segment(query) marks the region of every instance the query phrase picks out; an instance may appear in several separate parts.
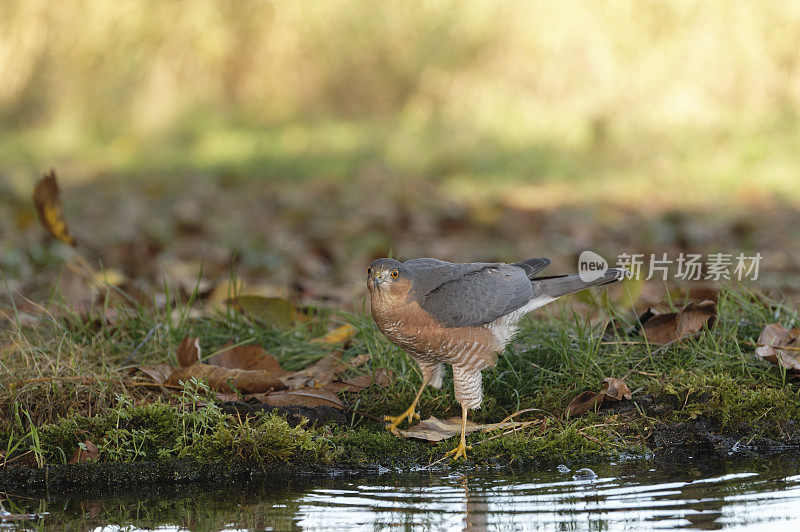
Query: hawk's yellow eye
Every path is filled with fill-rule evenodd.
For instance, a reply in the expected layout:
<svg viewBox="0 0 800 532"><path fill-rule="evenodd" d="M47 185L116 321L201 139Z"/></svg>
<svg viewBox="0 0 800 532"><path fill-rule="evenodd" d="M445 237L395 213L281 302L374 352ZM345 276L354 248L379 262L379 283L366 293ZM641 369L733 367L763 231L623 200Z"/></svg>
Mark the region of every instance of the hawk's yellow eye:
<svg viewBox="0 0 800 532"><path fill-rule="evenodd" d="M394 279L398 278L399 274L398 270L393 270L390 275L392 276L390 277Z"/></svg>

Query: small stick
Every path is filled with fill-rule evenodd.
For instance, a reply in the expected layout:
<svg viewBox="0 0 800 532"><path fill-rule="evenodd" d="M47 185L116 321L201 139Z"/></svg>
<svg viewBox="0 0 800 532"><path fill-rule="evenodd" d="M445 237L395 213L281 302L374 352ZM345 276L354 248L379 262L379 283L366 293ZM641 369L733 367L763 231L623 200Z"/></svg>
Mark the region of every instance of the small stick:
<svg viewBox="0 0 800 532"><path fill-rule="evenodd" d="M133 359L138 352L143 346L150 339L157 329L161 328L161 324L162 323L158 322L149 330L145 337L136 347L123 362L122 365L124 367L128 365Z"/></svg>
<svg viewBox="0 0 800 532"><path fill-rule="evenodd" d="M342 404L341 408L349 412L353 413L380 423L383 423L383 420L381 418L352 409L343 405Z"/></svg>

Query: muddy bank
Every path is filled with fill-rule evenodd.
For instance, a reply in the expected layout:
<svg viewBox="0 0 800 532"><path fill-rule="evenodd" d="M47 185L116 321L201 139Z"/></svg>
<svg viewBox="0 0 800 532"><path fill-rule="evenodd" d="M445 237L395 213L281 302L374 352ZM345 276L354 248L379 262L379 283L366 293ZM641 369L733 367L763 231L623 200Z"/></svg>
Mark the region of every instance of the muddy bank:
<svg viewBox="0 0 800 532"><path fill-rule="evenodd" d="M31 493L118 489L132 486L217 485L229 483L251 482L284 484L288 481L336 476L362 476L379 474L390 470L405 471L429 466L448 442L435 445L425 442L402 440L389 435L376 423L358 433L349 431L350 415L332 407L279 407L229 402L218 405L223 414L243 419L257 418L264 413L281 415L293 428L301 425L342 432L337 441L341 449L330 462L299 453L290 460L275 460L258 462L210 457L206 460L176 458L118 463L103 462L32 467L21 464L0 469L0 486L20 492ZM660 464L705 458L751 458L784 451L800 450L800 427L792 419L782 423L777 432L781 437L764 437L765 433L776 434L775 425L767 427L760 421L723 427L711 413L684 420L678 420L687 407L675 395L644 395L627 402L613 403L598 411L596 419L601 423L613 420L625 428L616 432L616 444L613 455ZM483 467L550 467L560 463L583 467L608 461L613 454L600 454L593 447L582 452L580 439L573 443L574 448L562 447L555 453L533 452L535 438L548 438L548 433L523 433L505 436L488 443L496 444L491 448L476 441L468 463L438 463L435 468L477 469ZM596 443L602 448L612 440L592 442L596 437L590 437L585 443ZM562 436L554 430L550 437L555 440Z"/></svg>
<svg viewBox="0 0 800 532"><path fill-rule="evenodd" d="M605 416L615 415L632 421L636 418L659 420L654 422L646 441L646 447L653 453L652 460L665 462L685 460L694 456L719 457L735 456L757 458L766 454L800 450L800 425L793 419L766 422L758 419L751 422L741 422L733 426L723 426L719 419L719 413L710 409L706 413L696 414L691 411L685 415L686 404L681 404L676 395L649 395L635 398L628 402L612 403L600 413ZM694 399L694 404L710 401L710 397L701 396ZM694 419L672 421L687 416ZM778 437L764 437L767 433Z"/></svg>
<svg viewBox="0 0 800 532"><path fill-rule="evenodd" d="M288 482L309 480L317 478L362 476L378 474L387 470L376 466L340 468L315 466L311 463L300 466L285 464L259 464L238 462L230 463L201 463L194 461L167 460L158 462L116 463L89 463L65 465L47 465L42 468L13 469L0 471L0 485L4 489L35 496L79 490L85 494L108 495L109 491L147 488L185 486L205 487L256 482L262 485L285 486Z"/></svg>

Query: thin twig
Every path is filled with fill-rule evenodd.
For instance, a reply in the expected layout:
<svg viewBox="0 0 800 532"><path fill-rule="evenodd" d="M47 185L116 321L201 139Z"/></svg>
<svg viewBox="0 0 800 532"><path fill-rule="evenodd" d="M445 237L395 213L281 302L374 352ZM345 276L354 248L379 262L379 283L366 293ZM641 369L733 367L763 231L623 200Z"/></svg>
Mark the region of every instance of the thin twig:
<svg viewBox="0 0 800 532"><path fill-rule="evenodd" d="M150 339L157 329L161 328L161 323L157 322L148 332L145 337L136 347L123 362L121 367L126 367L133 359L138 352L143 346Z"/></svg>
<svg viewBox="0 0 800 532"><path fill-rule="evenodd" d="M342 404L341 408L348 411L349 412L353 413L380 423L383 423L383 420L381 418L352 409L343 405Z"/></svg>

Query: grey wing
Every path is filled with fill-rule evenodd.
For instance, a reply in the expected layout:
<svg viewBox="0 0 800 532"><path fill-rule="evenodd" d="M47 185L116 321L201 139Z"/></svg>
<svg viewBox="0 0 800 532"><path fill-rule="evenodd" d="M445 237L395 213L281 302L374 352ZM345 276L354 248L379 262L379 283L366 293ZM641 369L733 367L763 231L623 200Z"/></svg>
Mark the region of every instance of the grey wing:
<svg viewBox="0 0 800 532"><path fill-rule="evenodd" d="M404 266L411 271L414 279L413 288L415 298L418 300L425 296L445 283L461 279L466 275L477 272L489 266L499 266L503 263L453 263L431 258L419 258L403 262Z"/></svg>
<svg viewBox="0 0 800 532"><path fill-rule="evenodd" d="M511 265L522 268L526 273L527 277L531 279L537 274L548 267L551 263L551 260L547 258L534 258L514 263Z"/></svg>
<svg viewBox="0 0 800 532"><path fill-rule="evenodd" d="M427 275L423 282L429 285L436 283L435 287L425 293L416 292L417 301L423 309L438 321L449 327L477 326L489 323L523 306L533 298L533 286L524 269L513 265L489 263L455 264L445 263L447 267L438 266L438 270L422 268ZM417 281L424 277L414 272L414 283L416 288Z"/></svg>

